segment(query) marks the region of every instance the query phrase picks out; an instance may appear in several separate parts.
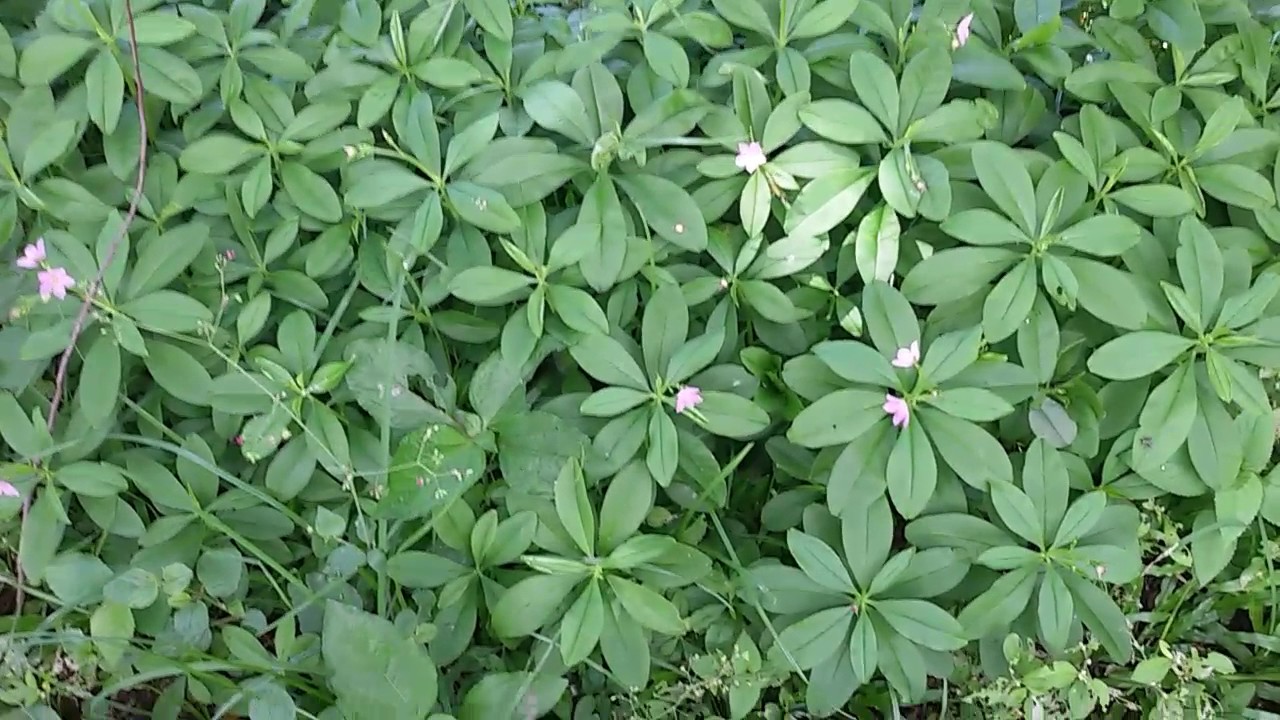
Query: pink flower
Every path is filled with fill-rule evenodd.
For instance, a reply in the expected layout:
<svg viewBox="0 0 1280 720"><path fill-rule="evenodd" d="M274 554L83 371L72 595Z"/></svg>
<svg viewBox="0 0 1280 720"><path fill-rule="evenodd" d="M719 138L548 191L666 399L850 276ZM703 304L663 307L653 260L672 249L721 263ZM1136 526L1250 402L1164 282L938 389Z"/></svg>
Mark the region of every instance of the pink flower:
<svg viewBox="0 0 1280 720"><path fill-rule="evenodd" d="M61 299L66 297L66 290L75 286L75 281L71 278L64 268L59 267L40 271L37 276L40 296L46 302L53 297Z"/></svg>
<svg viewBox="0 0 1280 720"><path fill-rule="evenodd" d="M236 435L231 441L237 446L243 446L244 442L244 439L242 435Z"/></svg>
<svg viewBox="0 0 1280 720"><path fill-rule="evenodd" d="M961 18L956 28L955 35L952 44L953 49L957 49L964 46L967 42L971 33L971 26L974 16L972 12Z"/></svg>
<svg viewBox="0 0 1280 720"><path fill-rule="evenodd" d="M17 266L26 269L36 269L46 258L46 251L43 238L39 238L34 244L30 244L25 247L23 252L23 256L17 260Z"/></svg>
<svg viewBox="0 0 1280 720"><path fill-rule="evenodd" d="M15 498L20 497L20 494L16 487L7 481L0 480L0 497L11 497Z"/></svg>
<svg viewBox="0 0 1280 720"><path fill-rule="evenodd" d="M902 428L908 425L910 417L910 411L907 403L904 399L891 394L887 394L885 402L882 409L891 416L894 427Z"/></svg>
<svg viewBox="0 0 1280 720"><path fill-rule="evenodd" d="M737 167L745 171L749 174L753 173L760 167L766 163L767 159L761 145L755 141L747 143L738 143L738 151L735 162Z"/></svg>
<svg viewBox="0 0 1280 720"><path fill-rule="evenodd" d="M703 399L699 388L692 386L683 386L678 390L675 400L675 411L679 414L696 407L701 403Z"/></svg>
<svg viewBox="0 0 1280 720"><path fill-rule="evenodd" d="M919 343L918 341L914 341L905 347L899 348L891 364L895 367L906 369L913 367L919 363L921 357Z"/></svg>

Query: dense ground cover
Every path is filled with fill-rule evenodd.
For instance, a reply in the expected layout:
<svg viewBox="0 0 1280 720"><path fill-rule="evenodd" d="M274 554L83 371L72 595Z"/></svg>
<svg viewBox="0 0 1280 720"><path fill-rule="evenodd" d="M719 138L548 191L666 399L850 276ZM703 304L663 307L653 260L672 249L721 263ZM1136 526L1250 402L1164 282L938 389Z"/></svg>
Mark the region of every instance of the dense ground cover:
<svg viewBox="0 0 1280 720"><path fill-rule="evenodd" d="M0 554L1 558L0 718L112 717L373 720L549 718L1275 718L1280 696L1280 479L1273 457L1280 336L1276 30L1269 10L1235 0L1124 0L1088 6L1040 0L614 0L550 3L498 0L47 0L0 5L0 237L6 238L0 285Z"/></svg>

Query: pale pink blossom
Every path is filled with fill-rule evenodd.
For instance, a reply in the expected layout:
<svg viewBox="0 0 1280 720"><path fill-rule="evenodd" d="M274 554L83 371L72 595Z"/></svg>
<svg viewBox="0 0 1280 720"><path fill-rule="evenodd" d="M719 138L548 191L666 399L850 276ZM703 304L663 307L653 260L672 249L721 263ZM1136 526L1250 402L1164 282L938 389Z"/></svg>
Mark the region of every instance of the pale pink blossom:
<svg viewBox="0 0 1280 720"><path fill-rule="evenodd" d="M744 142L738 144L738 150L735 162L736 166L749 174L753 173L768 161L760 144L754 141L752 142Z"/></svg>
<svg viewBox="0 0 1280 720"><path fill-rule="evenodd" d="M961 18L957 25L954 38L952 42L953 49L957 49L964 46L967 42L971 34L971 25L974 17L973 13L969 13Z"/></svg>
<svg viewBox="0 0 1280 720"><path fill-rule="evenodd" d="M693 386L683 386L677 391L675 399L675 410L678 414L697 407L703 400L700 389Z"/></svg>
<svg viewBox="0 0 1280 720"><path fill-rule="evenodd" d="M16 487L7 481L0 480L0 497L11 497L16 498L20 497L20 494Z"/></svg>
<svg viewBox="0 0 1280 720"><path fill-rule="evenodd" d="M919 363L921 356L919 342L914 341L905 347L899 348L891 364L895 367L906 369L913 367Z"/></svg>
<svg viewBox="0 0 1280 720"><path fill-rule="evenodd" d="M30 244L25 247L23 252L23 256L17 260L17 266L26 269L36 269L46 258L46 253L45 244L43 238L38 238L34 244Z"/></svg>
<svg viewBox="0 0 1280 720"><path fill-rule="evenodd" d="M882 409L891 416L893 426L901 428L908 426L910 418L910 411L907 403L904 399L888 393Z"/></svg>
<svg viewBox="0 0 1280 720"><path fill-rule="evenodd" d="M70 288L75 286L75 282L64 268L59 267L40 271L37 276L40 296L46 302L54 297L61 299L66 297L66 291Z"/></svg>

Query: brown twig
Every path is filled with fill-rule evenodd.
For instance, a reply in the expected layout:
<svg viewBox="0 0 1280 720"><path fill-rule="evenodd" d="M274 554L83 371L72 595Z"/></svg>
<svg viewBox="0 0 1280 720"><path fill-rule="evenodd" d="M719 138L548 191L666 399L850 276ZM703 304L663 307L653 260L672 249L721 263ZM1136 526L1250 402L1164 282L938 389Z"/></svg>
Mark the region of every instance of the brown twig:
<svg viewBox="0 0 1280 720"><path fill-rule="evenodd" d="M131 0L124 0L124 11L129 37L137 112L140 129L137 177L128 209L121 226L109 245L93 281L86 287L84 297L73 325L68 345L61 356L57 368L53 395L50 403L47 420L48 431L53 431L64 394L69 363L77 341L83 331L105 273L137 214L144 186L147 164L148 129L144 102L145 94L139 59L134 15ZM24 575L21 559L22 539L30 510L31 493L24 495L22 507L22 520L23 532L19 539L18 556L16 563L16 602L15 615L21 615L24 598Z"/></svg>

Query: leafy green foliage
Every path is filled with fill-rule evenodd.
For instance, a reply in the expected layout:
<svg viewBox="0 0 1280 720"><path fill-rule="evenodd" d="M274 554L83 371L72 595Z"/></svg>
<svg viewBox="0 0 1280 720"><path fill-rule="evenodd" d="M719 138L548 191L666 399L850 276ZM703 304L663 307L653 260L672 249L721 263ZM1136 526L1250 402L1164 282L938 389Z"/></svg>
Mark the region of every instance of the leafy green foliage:
<svg viewBox="0 0 1280 720"><path fill-rule="evenodd" d="M0 223L10 270L0 274L0 553L17 572L3 576L0 704L15 717L102 716L120 703L152 718L387 719L896 717L908 705L921 717L1275 717L1280 480L1273 454L1280 372L1280 170L1274 12L1237 0L1086 3L871 0L291 0L15 0L0 7Z"/></svg>

